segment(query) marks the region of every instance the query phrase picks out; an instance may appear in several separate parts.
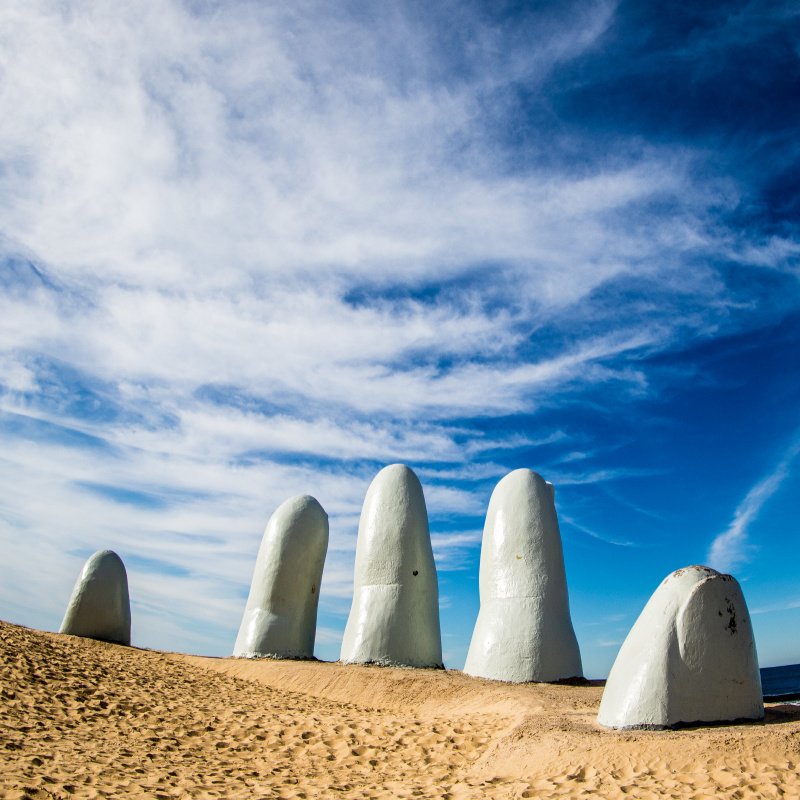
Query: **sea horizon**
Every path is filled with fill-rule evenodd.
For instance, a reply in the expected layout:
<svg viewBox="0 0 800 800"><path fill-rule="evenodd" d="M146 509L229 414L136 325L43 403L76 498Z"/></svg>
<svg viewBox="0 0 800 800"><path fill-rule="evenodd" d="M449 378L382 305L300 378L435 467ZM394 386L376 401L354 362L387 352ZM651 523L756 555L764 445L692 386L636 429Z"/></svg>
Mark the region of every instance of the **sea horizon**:
<svg viewBox="0 0 800 800"><path fill-rule="evenodd" d="M787 699L791 696L800 699L800 664L794 664L774 667L760 668L762 684L762 693L765 699L771 697Z"/></svg>

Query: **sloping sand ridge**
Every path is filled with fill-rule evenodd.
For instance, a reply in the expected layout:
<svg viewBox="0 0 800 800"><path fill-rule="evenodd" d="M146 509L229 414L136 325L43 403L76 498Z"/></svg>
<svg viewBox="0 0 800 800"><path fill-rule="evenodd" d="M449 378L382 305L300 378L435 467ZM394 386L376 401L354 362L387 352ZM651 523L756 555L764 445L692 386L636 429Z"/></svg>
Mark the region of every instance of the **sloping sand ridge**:
<svg viewBox="0 0 800 800"><path fill-rule="evenodd" d="M0 798L169 797L294 798L330 797L353 798L426 797L436 798L597 797L800 797L800 708L788 705L768 706L764 724L731 725L666 732L607 732L595 724L601 686L502 685L453 672L385 669L321 663L210 659L149 651L29 630L0 622Z"/></svg>

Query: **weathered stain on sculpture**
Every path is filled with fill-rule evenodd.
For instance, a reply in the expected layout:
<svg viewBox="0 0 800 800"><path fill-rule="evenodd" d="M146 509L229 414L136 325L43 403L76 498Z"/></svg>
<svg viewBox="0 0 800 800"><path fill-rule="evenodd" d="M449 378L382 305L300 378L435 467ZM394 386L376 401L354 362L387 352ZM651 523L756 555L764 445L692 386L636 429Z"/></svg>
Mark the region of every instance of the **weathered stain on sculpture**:
<svg viewBox="0 0 800 800"><path fill-rule="evenodd" d="M321 581L329 537L328 516L317 500L309 495L298 495L284 502L274 513L267 524L257 557L248 600L233 651L233 656L250 658L267 657L289 659L313 659L319 596L316 590Z"/></svg>
<svg viewBox="0 0 800 800"><path fill-rule="evenodd" d="M86 562L73 589L59 632L83 637L130 645L131 625L131 614L126 570L120 557L112 550L102 550L93 554Z"/></svg>
<svg viewBox="0 0 800 800"><path fill-rule="evenodd" d="M464 669L470 675L511 682L547 682L582 676L581 656L571 620L560 532L554 502L555 488L529 468L512 471L499 482L491 497L485 523L480 562L480 608Z"/></svg>
<svg viewBox="0 0 800 800"><path fill-rule="evenodd" d="M696 565L677 570L664 580L650 599L622 645L606 684L597 720L606 727L628 729L664 729L684 724L763 719L764 714L761 681L755 642L745 600L737 581L710 568Z"/></svg>
<svg viewBox="0 0 800 800"><path fill-rule="evenodd" d="M372 482L367 492L360 519L356 551L353 601L342 644L341 660L346 663L370 663L395 666L442 668L442 659L437 577L430 540L427 513L422 487L415 473L405 465L395 464L382 469Z"/></svg>

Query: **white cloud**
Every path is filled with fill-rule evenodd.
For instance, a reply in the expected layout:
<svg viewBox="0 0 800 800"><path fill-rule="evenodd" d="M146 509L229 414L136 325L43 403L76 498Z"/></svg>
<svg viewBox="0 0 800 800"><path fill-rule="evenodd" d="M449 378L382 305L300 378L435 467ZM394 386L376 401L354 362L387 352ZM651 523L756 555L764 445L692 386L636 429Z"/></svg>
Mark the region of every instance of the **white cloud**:
<svg viewBox="0 0 800 800"><path fill-rule="evenodd" d="M602 534L582 524L569 515L561 512L560 517L562 525L566 524L586 534L591 537L615 546L628 547L633 547L637 546L635 542L631 541L620 541L612 538L607 535Z"/></svg>
<svg viewBox="0 0 800 800"><path fill-rule="evenodd" d="M794 436L794 441L772 472L753 486L738 506L729 527L715 538L708 552L707 563L715 569L726 573L747 561L753 546L749 544L748 529L756 520L764 505L780 488L785 479L789 476L792 464L800 452L800 431Z"/></svg>
<svg viewBox="0 0 800 800"><path fill-rule="evenodd" d="M392 29L396 47L413 49L419 60L406 62L417 79L400 83L378 48L381 31L356 20L329 20L324 38L311 20L326 7L313 5L278 12L235 4L209 17L190 13L175 2L150 0L131 12L72 2L64 15L50 2L6 4L5 21L8 29L0 107L11 111L0 137L0 154L19 168L7 178L0 202L0 219L18 247L78 282L110 282L203 296L207 290L251 290L253 276L292 279L297 275L356 274L381 281L424 279L434 268L439 278L484 261L515 264L523 296L534 290L537 301L556 305L576 299L635 261L639 270L659 251L708 245L708 236L684 215L645 233L611 216L651 197L689 195L690 161L679 154L651 152L642 162L604 169L589 177L511 177L496 173L494 152L471 141L483 95L524 76L546 76L554 65L590 46L608 22L611 8L603 5L566 28L541 31L537 48L521 48L528 62L510 71L506 61L491 68L498 43L490 39L476 44L487 49L484 72L474 82L436 83L422 79L437 57L435 47L418 52L420 30ZM466 137L470 159L455 158Z"/></svg>

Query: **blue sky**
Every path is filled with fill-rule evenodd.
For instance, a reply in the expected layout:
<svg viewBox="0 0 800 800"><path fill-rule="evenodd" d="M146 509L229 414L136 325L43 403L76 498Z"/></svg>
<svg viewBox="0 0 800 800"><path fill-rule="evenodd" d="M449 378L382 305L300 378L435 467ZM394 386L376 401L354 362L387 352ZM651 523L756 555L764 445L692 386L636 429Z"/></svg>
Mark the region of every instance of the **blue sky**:
<svg viewBox="0 0 800 800"><path fill-rule="evenodd" d="M762 667L800 661L800 143L800 14L793 2L328 3L187 2L147 0L134 4L8 0L0 15L0 618L35 627L56 630L80 566L98 548L116 549L129 569L135 645L214 655L231 653L261 536L273 509L293 494L312 493L331 516L331 540L321 591L317 655L335 660L349 609L358 516L367 486L380 467L400 460L417 471L425 490L439 575L446 665L462 667L478 608L478 563L483 520L492 488L508 470L529 466L555 484L573 615L587 676L603 677L646 600L667 573L694 562L733 572L751 608Z"/></svg>

